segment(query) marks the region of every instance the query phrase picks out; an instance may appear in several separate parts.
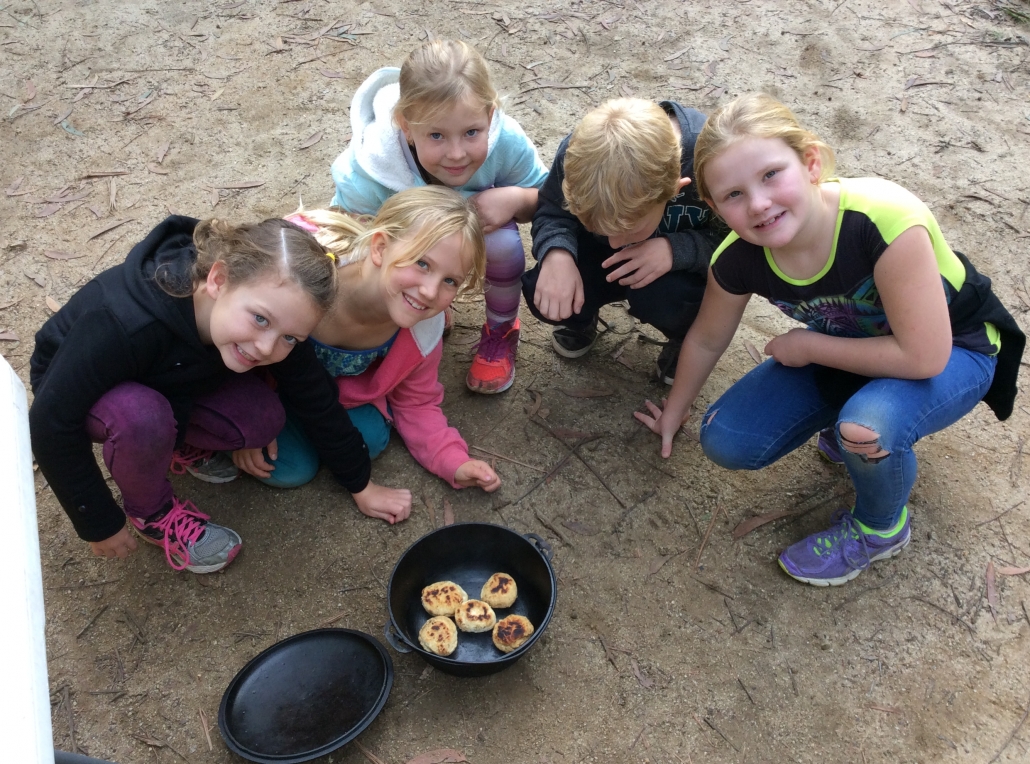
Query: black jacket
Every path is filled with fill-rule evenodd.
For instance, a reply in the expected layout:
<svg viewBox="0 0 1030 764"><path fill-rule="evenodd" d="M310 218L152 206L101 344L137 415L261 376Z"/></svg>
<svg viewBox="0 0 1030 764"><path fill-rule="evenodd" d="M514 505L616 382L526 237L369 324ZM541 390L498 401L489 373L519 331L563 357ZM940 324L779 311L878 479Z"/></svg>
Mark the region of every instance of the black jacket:
<svg viewBox="0 0 1030 764"><path fill-rule="evenodd" d="M672 251L672 270L685 270L706 278L712 254L727 232L700 197L691 183L666 205L665 215L656 234L669 240ZM540 261L550 249L566 249L578 261L578 234L587 229L567 208L562 185L565 176L564 163L570 136L566 136L560 144L546 181L539 191L538 206L532 222L532 253ZM675 102L664 101L659 104L667 114L676 118L681 134L681 177L693 178L694 145L707 117L695 109L687 109ZM607 249L607 238L598 236L604 243Z"/></svg>
<svg viewBox="0 0 1030 764"><path fill-rule="evenodd" d="M125 518L103 478L85 428L87 413L105 393L123 381L134 381L152 388L169 399L178 429L178 445L182 443L195 397L218 388L233 372L226 368L216 348L202 344L196 327L189 270L196 257L192 238L197 219L172 215L131 250L125 262L100 274L75 294L36 334L30 377L35 397L29 415L31 439L36 461L81 538L88 541L106 540L124 526ZM281 400L298 417L322 458L339 482L353 493L365 489L372 471L366 446L338 399L337 386L316 358L310 342L299 343L282 362L266 367L276 379ZM189 297L172 297L160 287L154 275L159 271L164 282L178 284Z"/></svg>

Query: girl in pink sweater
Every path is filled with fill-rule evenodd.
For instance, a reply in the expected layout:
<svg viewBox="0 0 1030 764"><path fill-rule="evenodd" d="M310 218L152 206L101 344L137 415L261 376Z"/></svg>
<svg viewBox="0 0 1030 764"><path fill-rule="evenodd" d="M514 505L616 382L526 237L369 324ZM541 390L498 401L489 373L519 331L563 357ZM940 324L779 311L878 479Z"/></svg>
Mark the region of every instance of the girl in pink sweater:
<svg viewBox="0 0 1030 764"><path fill-rule="evenodd" d="M442 353L443 313L459 292L481 288L486 263L483 233L473 204L448 188L425 186L402 191L388 199L371 222L328 210L299 211L286 219L312 232L321 243L336 254L339 265L336 302L310 336L320 360L337 381L340 401L364 438L373 458L386 449L392 424L417 462L456 488L476 486L490 493L500 487L500 478L486 462L469 458L468 447L456 429L450 427L440 407L445 391L437 376ZM270 485L289 488L311 481L319 467L318 455L289 417L283 431L267 449L236 453L237 464ZM391 523L405 519L410 512L410 492L406 505L385 509L376 516Z"/></svg>

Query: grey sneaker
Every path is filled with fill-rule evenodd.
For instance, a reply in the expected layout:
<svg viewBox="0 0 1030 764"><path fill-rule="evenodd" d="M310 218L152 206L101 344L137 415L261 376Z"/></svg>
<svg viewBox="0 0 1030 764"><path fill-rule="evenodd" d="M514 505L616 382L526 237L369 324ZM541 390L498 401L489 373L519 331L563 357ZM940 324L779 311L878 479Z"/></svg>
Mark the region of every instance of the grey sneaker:
<svg viewBox="0 0 1030 764"><path fill-rule="evenodd" d="M596 314L585 323L576 326L560 325L555 328L552 334L552 346L557 353L563 357L573 359L581 357L588 353L596 341L598 334L597 328L599 321L607 327Z"/></svg>
<svg viewBox="0 0 1030 764"><path fill-rule="evenodd" d="M675 375L683 342L682 338L670 338L663 346L656 361L656 380L670 386L674 383Z"/></svg>
<svg viewBox="0 0 1030 764"><path fill-rule="evenodd" d="M230 482L239 477L240 471L233 462L229 452L204 450L187 445L180 451L174 452L170 469L175 474L183 474L187 472L201 481L218 484Z"/></svg>
<svg viewBox="0 0 1030 764"><path fill-rule="evenodd" d="M129 517L130 522L144 541L164 548L168 564L175 570L185 570L199 574L216 572L227 566L240 551L242 543L241 537L231 529L208 522L208 516L198 511L193 503L173 497L172 507L146 519Z"/></svg>

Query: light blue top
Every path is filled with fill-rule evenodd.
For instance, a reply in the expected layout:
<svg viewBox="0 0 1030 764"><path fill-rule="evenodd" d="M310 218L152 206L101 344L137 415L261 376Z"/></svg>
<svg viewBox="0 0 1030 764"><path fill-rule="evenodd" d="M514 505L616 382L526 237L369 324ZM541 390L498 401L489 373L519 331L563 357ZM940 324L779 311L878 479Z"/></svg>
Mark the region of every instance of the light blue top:
<svg viewBox="0 0 1030 764"><path fill-rule="evenodd" d="M399 98L399 68L387 67L374 72L356 91L351 104L352 139L346 150L333 162L331 170L336 189L332 204L355 214L375 214L383 203L396 192L425 184L401 130L393 122L393 110ZM466 184L455 189L467 197L492 187L509 186L540 188L547 176L547 169L541 161L533 144L516 121L499 110L495 110L489 129L488 152L485 162Z"/></svg>

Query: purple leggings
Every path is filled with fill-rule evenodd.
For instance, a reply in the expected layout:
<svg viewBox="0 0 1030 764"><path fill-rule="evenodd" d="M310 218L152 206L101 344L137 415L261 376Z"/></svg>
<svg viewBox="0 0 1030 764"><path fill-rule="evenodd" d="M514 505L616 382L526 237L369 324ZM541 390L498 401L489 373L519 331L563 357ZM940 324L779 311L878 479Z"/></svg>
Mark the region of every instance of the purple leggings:
<svg viewBox="0 0 1030 764"><path fill-rule="evenodd" d="M517 223L513 220L485 237L486 254L485 293L486 316L491 325L509 322L518 315L521 296L521 278L526 266L525 252L519 235Z"/></svg>
<svg viewBox="0 0 1030 764"><path fill-rule="evenodd" d="M170 402L156 390L135 382L123 382L108 391L91 409L86 423L88 435L95 442L103 444L103 459L122 495L125 513L138 518L146 518L168 506L172 500L173 492L168 473L177 437L177 429ZM264 447L274 439L285 424L285 413L276 393L254 374L245 373L234 375L216 391L199 396L195 399L185 437L186 444L205 450L229 450Z"/></svg>

